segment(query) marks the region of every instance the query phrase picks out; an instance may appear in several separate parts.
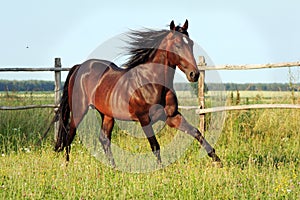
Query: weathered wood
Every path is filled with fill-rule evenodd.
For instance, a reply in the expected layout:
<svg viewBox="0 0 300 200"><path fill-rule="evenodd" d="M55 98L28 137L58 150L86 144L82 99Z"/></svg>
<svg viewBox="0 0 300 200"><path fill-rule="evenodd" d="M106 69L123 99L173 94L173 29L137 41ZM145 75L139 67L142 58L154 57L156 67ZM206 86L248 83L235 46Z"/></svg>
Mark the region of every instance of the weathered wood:
<svg viewBox="0 0 300 200"><path fill-rule="evenodd" d="M196 114L200 114L218 112L227 111L240 110L259 109L300 109L300 104L255 104L251 105L247 105L231 106L226 106L203 109L200 109L195 107ZM191 109L190 107L189 109Z"/></svg>
<svg viewBox="0 0 300 200"><path fill-rule="evenodd" d="M199 70L200 73L198 83L198 93L199 103L200 109L204 109L205 107L205 70L201 70ZM201 114L200 115L199 130L203 135L205 131L205 113ZM200 66L200 69L201 69L202 66L206 66L205 60L204 56L200 56L199 58L199 62L198 66Z"/></svg>
<svg viewBox="0 0 300 200"><path fill-rule="evenodd" d="M179 104L178 108L180 109L187 110L191 110L200 109L200 106L180 106Z"/></svg>
<svg viewBox="0 0 300 200"><path fill-rule="evenodd" d="M58 105L60 101L61 95L61 71L56 71L54 72L55 80L55 104ZM56 70L57 68L61 69L62 65L61 67L61 59L59 58L55 58L55 66Z"/></svg>
<svg viewBox="0 0 300 200"><path fill-rule="evenodd" d="M189 110L195 110L196 114L207 113L220 112L224 111L239 110L259 109L300 109L300 105L298 104L253 104L251 105L229 106L200 109L200 106L181 106L177 107L180 109ZM58 108L58 105L50 104L46 104L44 105L38 105L18 106L14 107L4 106L0 106L0 110L23 110L30 109L49 108Z"/></svg>
<svg viewBox="0 0 300 200"><path fill-rule="evenodd" d="M274 68L295 67L300 66L300 61L296 61L298 62L288 62L276 63L260 64L256 64L236 65L222 65L208 66L204 66L200 63L198 63L198 66L200 70L249 70L254 69L273 68ZM26 71L30 72L39 71L68 71L72 68L54 68L44 67L46 68L41 67L35 68L19 67L15 67L13 68L0 68L0 72L11 72Z"/></svg>
<svg viewBox="0 0 300 200"><path fill-rule="evenodd" d="M54 90L55 94L54 98L55 102L55 105L59 105L61 97L61 71L56 71L54 72L55 80L55 88ZM59 126L59 122L55 122L54 125L54 139L56 140L58 133ZM61 67L61 59L59 58L55 58L55 65L54 63L55 68L60 69ZM54 113L56 113L57 109L56 107L54 110Z"/></svg>
<svg viewBox="0 0 300 200"><path fill-rule="evenodd" d="M68 71L72 68L40 68L42 67L36 68L27 68L21 67L23 68L0 68L0 72L33 72L50 71Z"/></svg>
<svg viewBox="0 0 300 200"><path fill-rule="evenodd" d="M277 63L259 64L255 64L237 65L225 65L207 66L201 66L199 63L199 69L204 70L250 70L255 69L274 68L278 68L291 67L295 67L300 66L300 61L296 61L298 62L287 62Z"/></svg>
<svg viewBox="0 0 300 200"><path fill-rule="evenodd" d="M56 108L59 106L52 104L47 104L45 105L35 105L19 106L12 107L6 106L0 106L0 110L25 110L29 109L44 108Z"/></svg>

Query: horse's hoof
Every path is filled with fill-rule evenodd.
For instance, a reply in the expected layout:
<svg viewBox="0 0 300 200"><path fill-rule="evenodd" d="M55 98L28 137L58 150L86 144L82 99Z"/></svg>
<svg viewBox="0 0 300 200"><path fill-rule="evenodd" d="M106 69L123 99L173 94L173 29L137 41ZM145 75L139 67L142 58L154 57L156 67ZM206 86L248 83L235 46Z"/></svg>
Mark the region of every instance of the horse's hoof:
<svg viewBox="0 0 300 200"><path fill-rule="evenodd" d="M218 168L222 168L223 166L222 162L220 161L212 161L212 166Z"/></svg>
<svg viewBox="0 0 300 200"><path fill-rule="evenodd" d="M166 166L164 164L160 163L158 163L157 167L158 165L158 169L162 169Z"/></svg>
<svg viewBox="0 0 300 200"><path fill-rule="evenodd" d="M117 169L115 168L117 168L115 163L113 163L115 162L111 163L110 167L115 170Z"/></svg>

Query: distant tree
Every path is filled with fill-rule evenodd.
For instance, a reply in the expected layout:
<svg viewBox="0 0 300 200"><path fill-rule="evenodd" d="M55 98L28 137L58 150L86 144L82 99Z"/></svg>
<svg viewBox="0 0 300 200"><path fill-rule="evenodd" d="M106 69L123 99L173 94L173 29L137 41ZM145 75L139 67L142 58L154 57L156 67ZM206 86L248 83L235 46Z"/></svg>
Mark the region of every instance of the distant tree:
<svg viewBox="0 0 300 200"><path fill-rule="evenodd" d="M194 83L190 83L191 89L192 91L191 92L197 96L198 96L198 91L199 87L198 86L198 82L192 82ZM206 94L209 90L206 83L204 83L204 91Z"/></svg>

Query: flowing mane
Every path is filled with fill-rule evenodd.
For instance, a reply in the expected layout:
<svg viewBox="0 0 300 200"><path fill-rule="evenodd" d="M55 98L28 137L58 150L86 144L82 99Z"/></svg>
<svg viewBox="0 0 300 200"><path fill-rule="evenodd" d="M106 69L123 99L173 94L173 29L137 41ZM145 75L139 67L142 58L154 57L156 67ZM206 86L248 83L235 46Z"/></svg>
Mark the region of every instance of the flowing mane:
<svg viewBox="0 0 300 200"><path fill-rule="evenodd" d="M165 38L170 31L171 30L158 30L146 29L142 31L133 30L126 35L130 38L127 42L130 46L126 49L128 50L128 55L130 56L128 60L124 65L127 68L133 68L141 64L145 64L148 60L152 59L156 52L163 39L164 38ZM189 36L188 31L179 26L178 26L173 29L173 30L182 34Z"/></svg>
<svg viewBox="0 0 300 200"><path fill-rule="evenodd" d="M141 64L145 64L148 60L152 59L162 41L170 31L171 30L161 30L155 31L157 30L145 29L147 30L139 31L132 31L127 34L129 38L129 41L127 41L129 45L128 49L127 47L129 57L128 61L123 65L127 67L128 68L133 68Z"/></svg>

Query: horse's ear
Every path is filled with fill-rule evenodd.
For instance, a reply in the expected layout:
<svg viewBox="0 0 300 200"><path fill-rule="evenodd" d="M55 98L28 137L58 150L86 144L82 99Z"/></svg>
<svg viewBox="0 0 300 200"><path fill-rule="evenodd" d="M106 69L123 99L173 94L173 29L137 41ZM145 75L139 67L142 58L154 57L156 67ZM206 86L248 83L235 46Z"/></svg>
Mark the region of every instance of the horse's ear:
<svg viewBox="0 0 300 200"><path fill-rule="evenodd" d="M170 30L175 30L175 24L173 20L172 20L170 24Z"/></svg>
<svg viewBox="0 0 300 200"><path fill-rule="evenodd" d="M187 18L182 28L183 30L187 31L188 27L188 21Z"/></svg>

